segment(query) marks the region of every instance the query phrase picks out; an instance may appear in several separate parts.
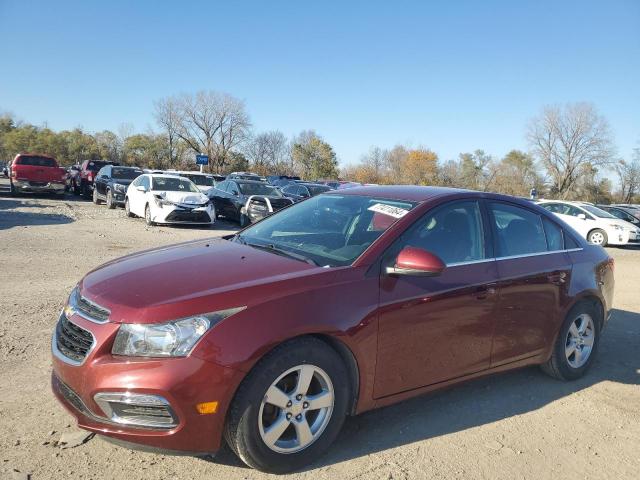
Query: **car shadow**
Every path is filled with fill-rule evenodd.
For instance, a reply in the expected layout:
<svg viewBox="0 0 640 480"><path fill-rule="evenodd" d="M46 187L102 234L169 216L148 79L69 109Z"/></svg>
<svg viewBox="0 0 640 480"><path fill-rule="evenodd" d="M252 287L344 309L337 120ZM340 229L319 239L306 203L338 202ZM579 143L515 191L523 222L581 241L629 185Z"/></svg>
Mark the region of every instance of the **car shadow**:
<svg viewBox="0 0 640 480"><path fill-rule="evenodd" d="M640 314L623 310L613 309L611 319L603 333L597 358L590 370L583 378L572 382L562 382L547 376L536 366L473 381L459 386L406 401L399 404L347 418L341 433L326 455L304 470L312 470L415 442L437 437L487 424L539 409L552 402L604 381L640 385L640 357L637 353L637 342L640 337ZM245 467L226 446L213 461L239 467Z"/></svg>
<svg viewBox="0 0 640 480"><path fill-rule="evenodd" d="M75 220L71 217L63 214L49 213L35 213L20 211L16 209L31 208L48 208L51 206L38 203L27 202L12 198L8 199L0 197L0 230L6 230L14 227L44 225L67 224Z"/></svg>

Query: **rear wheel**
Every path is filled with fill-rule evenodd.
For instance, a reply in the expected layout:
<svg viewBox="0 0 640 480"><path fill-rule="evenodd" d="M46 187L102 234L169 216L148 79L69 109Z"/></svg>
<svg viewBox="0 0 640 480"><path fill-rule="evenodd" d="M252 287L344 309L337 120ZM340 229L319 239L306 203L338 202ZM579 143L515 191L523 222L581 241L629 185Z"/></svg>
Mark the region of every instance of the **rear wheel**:
<svg viewBox="0 0 640 480"><path fill-rule="evenodd" d="M153 222L151 217L150 206L147 204L145 208L145 221L148 226L155 226L155 222Z"/></svg>
<svg viewBox="0 0 640 480"><path fill-rule="evenodd" d="M225 436L228 444L247 465L265 472L282 473L298 469L315 461L325 452L338 435L345 418L351 393L346 368L337 352L327 344L315 338L302 338L281 345L265 356L245 379L241 385L231 405L225 430Z"/></svg>
<svg viewBox="0 0 640 480"><path fill-rule="evenodd" d="M81 185L81 189L82 195L84 198L89 199L91 194L90 195L90 190L86 182L83 182Z"/></svg>
<svg viewBox="0 0 640 480"><path fill-rule="evenodd" d="M100 201L98 197L97 191L94 187L93 194L92 198L93 202L93 203L97 205L100 204Z"/></svg>
<svg viewBox="0 0 640 480"><path fill-rule="evenodd" d="M551 358L541 366L545 372L552 376L561 380L574 380L583 376L591 365L597 352L603 319L599 308L590 302L582 302L571 309L564 322L556 340Z"/></svg>
<svg viewBox="0 0 640 480"><path fill-rule="evenodd" d="M603 246L603 247L607 245L608 241L607 235L605 231L601 229L595 229L588 233L587 239L590 243Z"/></svg>
<svg viewBox="0 0 640 480"><path fill-rule="evenodd" d="M111 189L107 191L106 200L106 206L110 209L115 209L116 206L113 200Z"/></svg>

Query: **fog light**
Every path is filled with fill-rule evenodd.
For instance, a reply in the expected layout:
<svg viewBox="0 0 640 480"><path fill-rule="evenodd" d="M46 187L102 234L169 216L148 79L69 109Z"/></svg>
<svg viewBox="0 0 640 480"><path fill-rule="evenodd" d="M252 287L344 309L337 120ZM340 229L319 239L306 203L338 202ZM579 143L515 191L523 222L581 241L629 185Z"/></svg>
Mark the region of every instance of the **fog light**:
<svg viewBox="0 0 640 480"><path fill-rule="evenodd" d="M218 402L216 401L212 401L210 402L206 402L200 403L196 405L196 410L197 410L199 414L214 414L217 412Z"/></svg>
<svg viewBox="0 0 640 480"><path fill-rule="evenodd" d="M120 424L135 426L146 428L172 428L178 425L178 420L166 399L156 395L142 394L138 394L127 392L118 393L114 392L100 392L93 397L109 421Z"/></svg>

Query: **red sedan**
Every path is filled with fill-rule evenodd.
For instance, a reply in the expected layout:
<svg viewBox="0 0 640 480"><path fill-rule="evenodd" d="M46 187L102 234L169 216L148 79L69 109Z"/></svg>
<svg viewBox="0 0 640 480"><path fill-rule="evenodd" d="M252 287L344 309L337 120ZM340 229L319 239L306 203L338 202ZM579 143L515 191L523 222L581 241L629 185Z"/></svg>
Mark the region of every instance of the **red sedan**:
<svg viewBox="0 0 640 480"><path fill-rule="evenodd" d="M228 238L195 241L134 254L108 263L87 274L72 293L53 334L53 390L60 401L77 419L79 426L127 444L208 456L219 450L224 439L246 464L263 471L286 472L315 461L335 440L346 417L481 376L536 364L553 376L567 381L581 377L593 362L610 309L614 284L613 261L601 247L589 244L569 227L534 203L494 194L435 187L359 187L322 194L288 208Z"/></svg>

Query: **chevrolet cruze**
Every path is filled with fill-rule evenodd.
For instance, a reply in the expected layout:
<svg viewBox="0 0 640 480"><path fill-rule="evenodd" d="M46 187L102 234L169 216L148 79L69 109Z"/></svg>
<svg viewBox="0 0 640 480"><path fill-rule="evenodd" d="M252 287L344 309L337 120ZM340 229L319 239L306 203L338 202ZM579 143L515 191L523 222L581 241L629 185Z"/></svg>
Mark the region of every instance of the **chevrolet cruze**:
<svg viewBox="0 0 640 480"><path fill-rule="evenodd" d="M61 313L52 338L53 363L52 386L57 398L77 419L79 426L124 444L197 455L214 455L225 441L246 464L264 471L285 473L315 461L337 437L345 417L488 374L537 364L557 379L572 380L582 376L592 364L612 304L614 263L602 247L590 244L556 216L531 202L500 195L438 187L359 187L327 193L289 207L230 237L200 240L133 254L106 264L87 274L72 292Z"/></svg>

